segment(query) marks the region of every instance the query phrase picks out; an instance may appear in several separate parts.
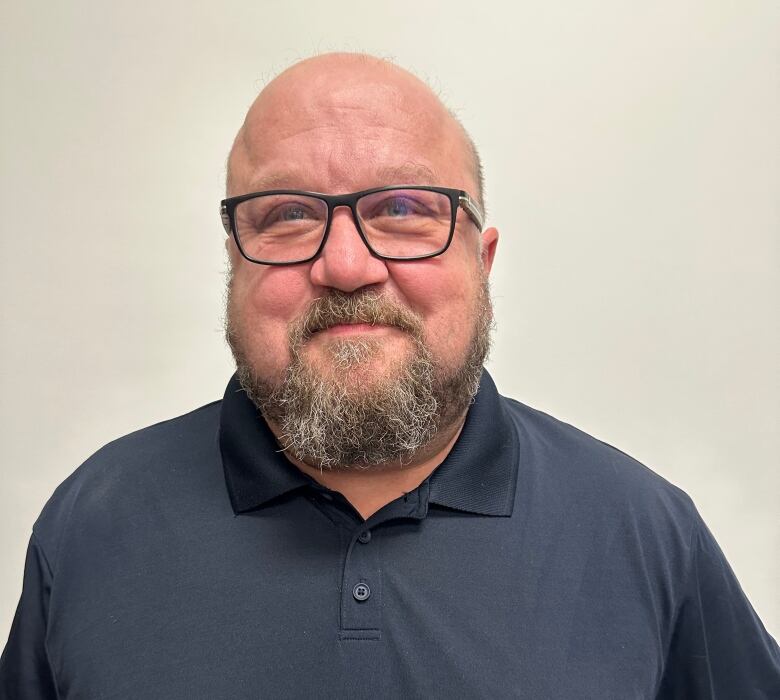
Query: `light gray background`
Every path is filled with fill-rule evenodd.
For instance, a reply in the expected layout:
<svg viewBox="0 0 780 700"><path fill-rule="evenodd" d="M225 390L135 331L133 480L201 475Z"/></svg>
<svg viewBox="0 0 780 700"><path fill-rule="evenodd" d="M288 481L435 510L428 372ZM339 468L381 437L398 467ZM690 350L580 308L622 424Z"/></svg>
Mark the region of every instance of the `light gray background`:
<svg viewBox="0 0 780 700"><path fill-rule="evenodd" d="M299 57L332 49L366 50L394 58L433 83L470 129L483 154L488 177L489 222L502 231L493 282L499 324L490 368L504 392L572 423L630 453L692 495L770 632L780 632L778 488L778 248L780 169L778 159L778 3L773 1L631 2L625 0L441 3L415 1L299 3L239 0L2 2L0 49L2 79L0 208L2 215L2 478L0 494L0 637L5 638L20 590L24 552L32 523L54 487L99 446L120 435L220 397L232 367L220 330L225 263L217 205L222 195L225 155L245 110L266 79Z"/></svg>

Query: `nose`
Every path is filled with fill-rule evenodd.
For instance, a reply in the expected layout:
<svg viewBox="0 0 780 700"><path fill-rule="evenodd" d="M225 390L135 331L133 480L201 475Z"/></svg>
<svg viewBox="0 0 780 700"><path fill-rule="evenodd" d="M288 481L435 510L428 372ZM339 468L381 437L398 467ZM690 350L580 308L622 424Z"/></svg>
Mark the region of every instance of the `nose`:
<svg viewBox="0 0 780 700"><path fill-rule="evenodd" d="M347 293L355 291L363 287L382 283L388 279L388 271L385 261L372 255L360 236L350 208L341 206L334 210L327 240L322 251L312 264L310 271L311 280L314 285L334 288Z"/></svg>

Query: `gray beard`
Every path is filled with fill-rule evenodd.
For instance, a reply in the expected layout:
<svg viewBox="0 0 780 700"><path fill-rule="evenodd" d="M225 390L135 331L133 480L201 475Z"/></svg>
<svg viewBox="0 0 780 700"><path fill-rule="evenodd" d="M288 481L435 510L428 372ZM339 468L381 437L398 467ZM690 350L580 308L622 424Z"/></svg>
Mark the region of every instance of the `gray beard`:
<svg viewBox="0 0 780 700"><path fill-rule="evenodd" d="M242 335L231 313L231 289L228 285L226 338L235 358L240 385L264 416L278 426L281 447L299 460L320 468L365 469L382 465L409 463L441 430L454 425L462 417L477 392L483 364L489 351L492 313L487 280L483 279L473 310L473 334L463 361L455 368L438 367L423 340L423 325L417 314L372 290L348 294L333 290L329 295L314 300L303 317L289 326L290 363L281 382L274 383L255 374ZM411 355L399 358L380 380L372 375L361 378L361 369L369 374L371 361L383 350L378 340L361 338L337 339L326 345L332 364L332 376L324 376L302 355L306 343L317 331L339 323L350 322L392 325L406 332L412 344Z"/></svg>

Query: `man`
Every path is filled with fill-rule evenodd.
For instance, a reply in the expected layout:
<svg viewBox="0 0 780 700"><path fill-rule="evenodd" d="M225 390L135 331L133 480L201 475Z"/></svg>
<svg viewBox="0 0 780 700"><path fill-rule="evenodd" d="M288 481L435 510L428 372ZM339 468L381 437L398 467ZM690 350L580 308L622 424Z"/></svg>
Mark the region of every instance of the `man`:
<svg viewBox="0 0 780 700"><path fill-rule="evenodd" d="M780 652L747 602L722 555L686 495L618 451L526 406L499 396L483 367L492 315L486 286L499 234L482 224L480 164L471 140L428 88L406 72L373 57L335 54L300 62L272 81L253 104L232 148L223 214L231 265L226 333L238 366L222 401L116 441L97 453L57 490L33 529L20 605L0 667L4 698L490 697L553 698L767 698L780 696Z"/></svg>

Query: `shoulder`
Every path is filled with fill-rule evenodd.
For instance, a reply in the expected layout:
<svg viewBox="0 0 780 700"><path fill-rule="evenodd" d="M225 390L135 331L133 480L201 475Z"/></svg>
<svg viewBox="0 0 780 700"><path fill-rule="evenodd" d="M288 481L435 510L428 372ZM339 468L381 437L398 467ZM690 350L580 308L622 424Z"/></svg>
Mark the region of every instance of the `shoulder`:
<svg viewBox="0 0 780 700"><path fill-rule="evenodd" d="M520 447L520 479L524 478L549 499L555 499L573 515L587 513L617 522L627 518L650 527L675 530L680 538L690 539L699 517L691 499L685 492L634 458L613 446L545 413L506 397L504 404L517 429Z"/></svg>
<svg viewBox="0 0 780 700"><path fill-rule="evenodd" d="M88 518L96 527L116 521L136 509L141 504L169 498L185 485L196 488L199 479L208 478L203 472L219 464L218 430L221 401L216 401L183 415L139 430L110 442L91 456L58 486L44 507L33 527L34 534L53 566L56 561L60 544L68 532L73 530L73 519L77 521L77 529Z"/></svg>

